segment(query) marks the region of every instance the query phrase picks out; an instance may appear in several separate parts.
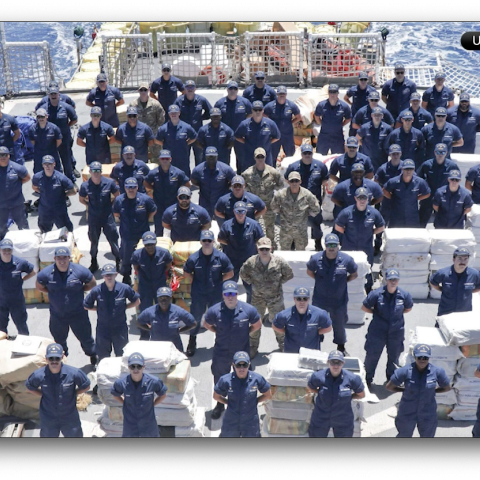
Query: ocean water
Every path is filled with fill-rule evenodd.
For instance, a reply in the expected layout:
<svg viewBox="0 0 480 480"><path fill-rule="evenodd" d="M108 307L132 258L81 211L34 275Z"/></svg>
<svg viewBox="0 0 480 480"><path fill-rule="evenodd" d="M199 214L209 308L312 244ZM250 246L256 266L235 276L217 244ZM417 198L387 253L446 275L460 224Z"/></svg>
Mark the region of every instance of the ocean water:
<svg viewBox="0 0 480 480"><path fill-rule="evenodd" d="M435 53L440 52L446 59L471 72L480 76L480 52L472 52L464 50L461 46L460 41L461 35L467 31L478 31L480 24L472 22L373 22L369 31L379 31L384 26L390 31L387 42L387 64L391 65L397 61L403 62L410 65L436 65ZM91 33L96 22L5 22L5 28L7 41L48 41L51 46L55 68L58 76L68 81L77 67L77 56L73 31L75 26L80 25L85 29L84 44L87 48L91 41Z"/></svg>

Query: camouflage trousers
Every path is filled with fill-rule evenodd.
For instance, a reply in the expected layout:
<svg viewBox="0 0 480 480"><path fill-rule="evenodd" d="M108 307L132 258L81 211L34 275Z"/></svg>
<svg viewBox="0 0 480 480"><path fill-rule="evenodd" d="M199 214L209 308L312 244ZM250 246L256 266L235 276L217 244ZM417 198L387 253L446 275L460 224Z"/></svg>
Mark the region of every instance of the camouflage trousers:
<svg viewBox="0 0 480 480"><path fill-rule="evenodd" d="M159 145L155 145L148 147L149 155L148 153L149 162L152 163L159 164L159 160L158 158L162 147Z"/></svg>
<svg viewBox="0 0 480 480"><path fill-rule="evenodd" d="M292 243L295 242L295 251L300 251L305 250L308 244L308 234L307 225L304 226L300 225L290 225L285 228L282 224L280 231L280 249L288 251L292 249Z"/></svg>
<svg viewBox="0 0 480 480"><path fill-rule="evenodd" d="M260 217L259 222L265 234L271 241L273 246L275 246L275 229L276 213L269 210L265 214Z"/></svg>
<svg viewBox="0 0 480 480"><path fill-rule="evenodd" d="M264 294L260 295L254 291L252 293L252 298L251 305L257 309L257 310L262 320L268 307L270 324L275 316L275 315L285 309L283 294L277 295L270 295ZM250 333L250 351L256 354L259 346L261 334L261 329L254 332ZM275 332L275 334L280 350L283 351L285 335Z"/></svg>

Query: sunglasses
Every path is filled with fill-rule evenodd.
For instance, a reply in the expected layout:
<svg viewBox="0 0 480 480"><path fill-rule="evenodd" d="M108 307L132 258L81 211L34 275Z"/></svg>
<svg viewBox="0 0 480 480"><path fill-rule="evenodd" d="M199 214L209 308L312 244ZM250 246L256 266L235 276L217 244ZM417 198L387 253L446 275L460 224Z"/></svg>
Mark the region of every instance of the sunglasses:
<svg viewBox="0 0 480 480"><path fill-rule="evenodd" d="M100 173L103 171L100 169L91 169L90 172L93 173Z"/></svg>
<svg viewBox="0 0 480 480"><path fill-rule="evenodd" d="M300 180L296 179L293 179L288 182L292 183L300 183Z"/></svg>
<svg viewBox="0 0 480 480"><path fill-rule="evenodd" d="M6 153L0 153L0 157L7 157L11 154Z"/></svg>
<svg viewBox="0 0 480 480"><path fill-rule="evenodd" d="M309 156L313 155L313 152L307 151L306 152L302 152L302 155L307 155Z"/></svg>
<svg viewBox="0 0 480 480"><path fill-rule="evenodd" d="M179 200L187 200L191 198L187 195L181 195L177 198L179 198Z"/></svg>
<svg viewBox="0 0 480 480"><path fill-rule="evenodd" d="M436 114L435 117L440 118L446 119L446 115Z"/></svg>
<svg viewBox="0 0 480 480"><path fill-rule="evenodd" d="M359 80L361 81L368 81L368 79L363 78L361 79Z"/></svg>
<svg viewBox="0 0 480 480"><path fill-rule="evenodd" d="M309 300L309 297L296 297L296 300L305 302Z"/></svg>
<svg viewBox="0 0 480 480"><path fill-rule="evenodd" d="M135 114L131 114L126 116L129 118L137 118L137 115Z"/></svg>
<svg viewBox="0 0 480 480"><path fill-rule="evenodd" d="M421 360L429 360L429 357L425 356L419 356L417 357L416 358L416 359Z"/></svg>
<svg viewBox="0 0 480 480"><path fill-rule="evenodd" d="M402 120L406 122L413 122L413 119L411 118L403 118Z"/></svg>
<svg viewBox="0 0 480 480"><path fill-rule="evenodd" d="M460 179L458 179L450 178L449 180L456 183L460 182Z"/></svg>
<svg viewBox="0 0 480 480"><path fill-rule="evenodd" d="M239 215L246 215L247 212L244 210L234 210L234 214L235 213Z"/></svg>
<svg viewBox="0 0 480 480"><path fill-rule="evenodd" d="M144 367L141 365L129 365L128 369L129 368L131 370L140 370Z"/></svg>
<svg viewBox="0 0 480 480"><path fill-rule="evenodd" d="M236 87L229 87L228 90L238 90L238 88Z"/></svg>
<svg viewBox="0 0 480 480"><path fill-rule="evenodd" d="M261 155L257 155L255 158L261 159L265 159L265 156Z"/></svg>
<svg viewBox="0 0 480 480"><path fill-rule="evenodd" d="M357 146L350 146L352 145L346 147L349 149L356 149L359 147Z"/></svg>
<svg viewBox="0 0 480 480"><path fill-rule="evenodd" d="M265 77L256 77L256 80L265 80Z"/></svg>
<svg viewBox="0 0 480 480"><path fill-rule="evenodd" d="M330 243L326 244L326 247L329 248L337 248L338 246L338 244L336 243Z"/></svg>
<svg viewBox="0 0 480 480"><path fill-rule="evenodd" d="M263 110L264 109L255 108L251 110L255 111L253 112L262 112Z"/></svg>
<svg viewBox="0 0 480 480"><path fill-rule="evenodd" d="M243 185L241 184L235 183L237 184L233 184L232 187L235 188L243 188Z"/></svg>
<svg viewBox="0 0 480 480"><path fill-rule="evenodd" d="M172 70L168 68L165 69L162 69L162 72L169 72Z"/></svg>
<svg viewBox="0 0 480 480"><path fill-rule="evenodd" d="M395 75L402 75L406 72L404 71L397 71L396 70Z"/></svg>
<svg viewBox="0 0 480 480"><path fill-rule="evenodd" d="M211 243L214 241L210 239L205 239L200 242L205 243Z"/></svg>
<svg viewBox="0 0 480 480"><path fill-rule="evenodd" d="M138 91L140 92L147 92L148 90L143 88Z"/></svg>
<svg viewBox="0 0 480 480"><path fill-rule="evenodd" d="M247 363L239 363L234 365L236 366L234 367L239 368L248 368L249 364Z"/></svg>
<svg viewBox="0 0 480 480"><path fill-rule="evenodd" d="M330 365L336 366L339 366L343 364L343 362L339 360L331 360L329 361Z"/></svg>
<svg viewBox="0 0 480 480"><path fill-rule="evenodd" d="M369 99L370 102L379 102L379 99Z"/></svg>
<svg viewBox="0 0 480 480"><path fill-rule="evenodd" d="M237 292L225 292L224 295L226 297L233 297L237 296Z"/></svg>
<svg viewBox="0 0 480 480"><path fill-rule="evenodd" d="M98 83L106 83L106 81L104 80L99 80Z"/></svg>
<svg viewBox="0 0 480 480"><path fill-rule="evenodd" d="M266 247L262 248L259 248L259 251L270 251L270 248Z"/></svg>
<svg viewBox="0 0 480 480"><path fill-rule="evenodd" d="M38 114L36 118L39 119L44 119L47 117L43 116L38 116Z"/></svg>
<svg viewBox="0 0 480 480"><path fill-rule="evenodd" d="M55 362L57 362L61 360L61 358L59 357L50 357L49 356L48 361Z"/></svg>
<svg viewBox="0 0 480 480"><path fill-rule="evenodd" d="M136 185L128 185L130 186L125 186L125 189L132 190L138 188L138 186Z"/></svg>
<svg viewBox="0 0 480 480"><path fill-rule="evenodd" d="M96 118L100 118L101 116L101 114L91 114L91 117Z"/></svg>

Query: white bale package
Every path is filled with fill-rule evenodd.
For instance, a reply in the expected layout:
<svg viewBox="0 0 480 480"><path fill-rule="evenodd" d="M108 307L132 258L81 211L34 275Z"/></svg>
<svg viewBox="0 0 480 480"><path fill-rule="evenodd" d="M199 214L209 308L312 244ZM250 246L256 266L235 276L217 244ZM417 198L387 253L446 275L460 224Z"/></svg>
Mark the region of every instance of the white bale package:
<svg viewBox="0 0 480 480"><path fill-rule="evenodd" d="M314 371L310 369L301 368L298 366L299 360L299 354L274 352L268 356L269 362L267 368L266 379L271 385L286 386L292 386L307 387L309 377Z"/></svg>
<svg viewBox="0 0 480 480"><path fill-rule="evenodd" d="M392 268L398 269L401 272L402 280L404 276L403 271L422 272L428 272L431 256L429 253L386 253L384 252L382 256L382 270L386 271L387 269Z"/></svg>
<svg viewBox="0 0 480 480"><path fill-rule="evenodd" d="M110 392L115 381L128 375L128 373L122 371L122 357L108 357L101 360L97 367L96 378L98 390L98 396L106 406L118 407L120 404Z"/></svg>
<svg viewBox="0 0 480 480"><path fill-rule="evenodd" d="M469 226L474 228L480 230L480 205L476 204L474 204L471 209L471 210L467 215L467 222Z"/></svg>
<svg viewBox="0 0 480 480"><path fill-rule="evenodd" d="M45 263L54 263L54 253L56 248L61 247L65 247L70 249L70 252L72 252L74 245L75 247L74 237L72 232L68 232L67 239L66 241L62 241L48 242L42 241L39 247L39 258L40 262Z"/></svg>
<svg viewBox="0 0 480 480"><path fill-rule="evenodd" d="M474 377L475 372L480 365L480 358L460 358L457 363L457 372L463 377Z"/></svg>
<svg viewBox="0 0 480 480"><path fill-rule="evenodd" d="M415 330L410 332L410 352L413 356L413 349L418 344L426 344L430 346L432 353L432 358L444 361L456 361L464 356L457 347L448 345L445 339L439 329L434 327L422 327L418 326Z"/></svg>
<svg viewBox="0 0 480 480"><path fill-rule="evenodd" d="M298 367L312 370L317 371L328 367L328 353L317 350L309 349L301 347L299 351L298 362Z"/></svg>
<svg viewBox="0 0 480 480"><path fill-rule="evenodd" d="M122 370L127 373L128 369L128 357L135 352L141 353L143 355L145 362L145 372L153 374L165 373L169 371L170 367L179 363L188 358L183 353L179 352L172 342L151 341L147 342L143 341L132 341L127 344L124 349L124 354L122 358Z"/></svg>
<svg viewBox="0 0 480 480"><path fill-rule="evenodd" d="M311 417L314 406L314 403L288 402L267 401L264 406L266 413L270 418L275 418L289 420L293 420L309 422Z"/></svg>
<svg viewBox="0 0 480 480"><path fill-rule="evenodd" d="M425 229L407 228L395 228L391 229L387 228L384 232L384 239L385 241L384 252L389 254L394 253L398 253L413 252L417 254L423 253L427 255L430 251L431 238L430 240L430 231Z"/></svg>
<svg viewBox="0 0 480 480"><path fill-rule="evenodd" d="M165 406L165 408L179 409L188 407L192 404L194 397L194 389L196 382L193 378L190 377L185 392L174 393L170 393L167 390L166 398L162 401L161 405Z"/></svg>
<svg viewBox="0 0 480 480"><path fill-rule="evenodd" d="M362 311L361 307L366 296L365 291L366 275L372 272L366 253L359 251L345 251L345 253L351 256L357 265L358 278L352 281L347 283L347 288L349 300L347 308L348 314L348 325L363 325L365 321L365 312Z"/></svg>
<svg viewBox="0 0 480 480"><path fill-rule="evenodd" d="M447 345L455 346L474 345L480 344L480 323L478 313L478 311L472 311L470 312L457 312L437 317L438 324L442 333L445 338Z"/></svg>
<svg viewBox="0 0 480 480"><path fill-rule="evenodd" d="M470 230L452 229L434 229L430 230L431 240L431 248L430 253L433 255L449 255L453 258L454 251L458 248L467 248L473 256L476 244L474 235Z"/></svg>
<svg viewBox="0 0 480 480"><path fill-rule="evenodd" d="M13 243L13 249L12 251L13 255L23 258L38 258L39 254L40 245L42 241L42 235L39 229L35 229L31 230L9 230L5 236L6 239L10 239Z"/></svg>

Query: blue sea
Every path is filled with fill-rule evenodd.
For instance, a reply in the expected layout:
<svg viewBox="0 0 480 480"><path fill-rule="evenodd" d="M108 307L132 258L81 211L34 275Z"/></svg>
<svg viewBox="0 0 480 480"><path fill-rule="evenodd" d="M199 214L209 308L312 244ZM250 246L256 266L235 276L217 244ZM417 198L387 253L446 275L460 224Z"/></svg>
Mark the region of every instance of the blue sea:
<svg viewBox="0 0 480 480"><path fill-rule="evenodd" d="M399 61L409 65L432 65L436 64L435 54L440 51L446 59L471 72L480 76L480 53L467 51L462 48L460 42L461 36L465 31L478 31L478 22L372 22L370 31L378 31L385 26L389 31L386 50L387 54L387 64L392 64ZM76 25L81 25L85 29L84 43L87 47L91 42L91 33L96 22L5 22L5 28L7 41L48 41L51 46L56 72L59 77L69 80L77 66L77 56L73 31Z"/></svg>

